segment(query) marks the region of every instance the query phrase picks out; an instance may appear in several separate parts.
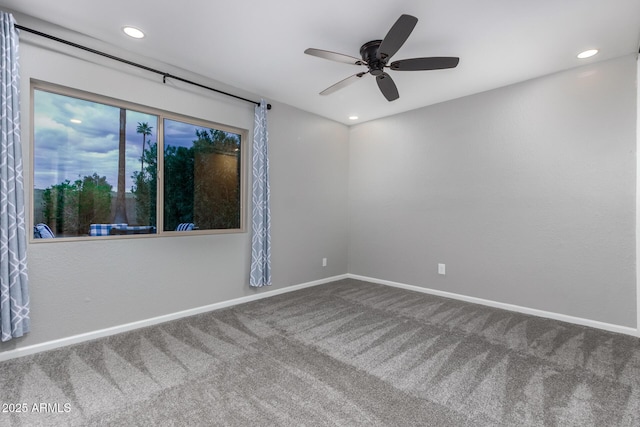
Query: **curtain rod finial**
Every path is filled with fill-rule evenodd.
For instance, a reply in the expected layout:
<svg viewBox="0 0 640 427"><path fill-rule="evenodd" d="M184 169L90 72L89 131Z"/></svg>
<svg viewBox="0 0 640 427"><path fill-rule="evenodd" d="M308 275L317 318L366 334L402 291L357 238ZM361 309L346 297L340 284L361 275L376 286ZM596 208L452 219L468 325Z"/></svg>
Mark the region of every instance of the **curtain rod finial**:
<svg viewBox="0 0 640 427"><path fill-rule="evenodd" d="M267 110L271 110L272 109L272 105L271 104L267 104Z"/></svg>

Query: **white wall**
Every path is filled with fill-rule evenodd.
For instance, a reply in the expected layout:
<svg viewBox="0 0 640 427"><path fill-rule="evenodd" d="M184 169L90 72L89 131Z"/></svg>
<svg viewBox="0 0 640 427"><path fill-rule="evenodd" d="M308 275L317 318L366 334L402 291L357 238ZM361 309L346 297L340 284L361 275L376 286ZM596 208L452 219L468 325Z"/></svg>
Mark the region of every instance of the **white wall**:
<svg viewBox="0 0 640 427"><path fill-rule="evenodd" d="M269 126L272 209L272 256L276 264L274 268L274 282L284 285L302 283L313 280L347 274L348 176L348 129L343 125L294 108L283 104L275 104L269 118ZM322 258L327 258L327 267L322 266Z"/></svg>
<svg viewBox="0 0 640 427"><path fill-rule="evenodd" d="M0 352L42 343L264 292L347 273L347 212L348 127L275 102L269 116L272 204L273 286L258 290L248 287L251 233L202 236L167 237L92 241L76 241L32 242L28 247L32 331L23 338L0 344ZM250 130L249 142L252 138L254 105L183 85L179 89L174 81L162 85L162 77L126 67L70 48L62 47L25 35L20 46L22 94L23 154L25 161L25 188L31 188L30 145L30 79L37 79ZM328 267L321 267L322 256L328 258ZM211 86L227 88L214 82L205 82Z"/></svg>
<svg viewBox="0 0 640 427"><path fill-rule="evenodd" d="M635 216L636 190L636 56L629 56L595 64L352 127L350 137L349 273L634 328L636 324ZM437 275L437 263L446 263L446 276Z"/></svg>

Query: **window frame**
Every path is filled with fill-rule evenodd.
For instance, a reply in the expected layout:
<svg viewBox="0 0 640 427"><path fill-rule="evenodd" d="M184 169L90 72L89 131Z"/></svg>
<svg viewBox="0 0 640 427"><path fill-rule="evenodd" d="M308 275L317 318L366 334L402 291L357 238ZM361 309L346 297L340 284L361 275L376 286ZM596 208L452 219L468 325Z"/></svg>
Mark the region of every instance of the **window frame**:
<svg viewBox="0 0 640 427"><path fill-rule="evenodd" d="M217 122L114 98L35 79L30 80L30 153L29 157L30 171L30 187L29 194L30 206L28 218L28 239L30 243L42 243L124 239L157 238L175 236L193 236L246 233L248 196L247 191L248 186L247 182L248 140L249 130L223 124ZM150 234L112 235L106 236L76 236L46 239L33 237L33 229L35 225L35 133L35 91L42 91L46 92L110 106L157 116L158 120L157 139L158 148L157 171L156 233ZM214 129L240 135L240 154L238 158L240 162L239 191L240 227L231 229L197 229L186 231L164 230L164 152L165 148L164 133L164 119L176 121L208 129Z"/></svg>

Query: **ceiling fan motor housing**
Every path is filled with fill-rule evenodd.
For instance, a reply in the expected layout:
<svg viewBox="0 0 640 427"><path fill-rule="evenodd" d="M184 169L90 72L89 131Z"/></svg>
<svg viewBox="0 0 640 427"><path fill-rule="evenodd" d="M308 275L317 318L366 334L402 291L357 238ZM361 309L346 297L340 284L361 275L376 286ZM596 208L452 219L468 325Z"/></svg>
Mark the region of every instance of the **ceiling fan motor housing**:
<svg viewBox="0 0 640 427"><path fill-rule="evenodd" d="M388 58L378 58L378 51L381 44L383 40L375 40L365 43L360 49L360 53L363 60L369 68L371 75L376 76L382 75L384 72L384 67Z"/></svg>

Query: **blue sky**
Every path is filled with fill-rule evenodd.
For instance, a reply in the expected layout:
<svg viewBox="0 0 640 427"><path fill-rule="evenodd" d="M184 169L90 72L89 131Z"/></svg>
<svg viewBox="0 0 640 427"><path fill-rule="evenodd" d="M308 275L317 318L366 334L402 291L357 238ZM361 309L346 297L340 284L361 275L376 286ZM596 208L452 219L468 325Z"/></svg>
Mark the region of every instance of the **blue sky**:
<svg viewBox="0 0 640 427"><path fill-rule="evenodd" d="M34 188L43 189L67 180L72 182L79 178L96 173L101 176L105 176L115 191L117 184L117 178L120 108L37 90L34 97ZM148 123L152 128L152 134L146 137L147 148L150 141L157 142L158 116L127 110L126 127L126 191L130 192L133 182L131 176L133 172L140 169L140 158L142 151L142 135L135 131L139 123ZM172 121L170 126L165 129L165 140L167 144L190 147L196 138L194 129L202 129L186 123Z"/></svg>

